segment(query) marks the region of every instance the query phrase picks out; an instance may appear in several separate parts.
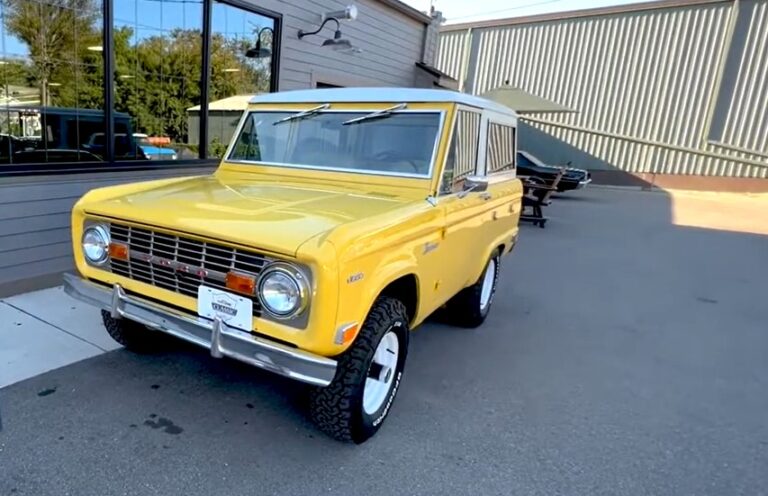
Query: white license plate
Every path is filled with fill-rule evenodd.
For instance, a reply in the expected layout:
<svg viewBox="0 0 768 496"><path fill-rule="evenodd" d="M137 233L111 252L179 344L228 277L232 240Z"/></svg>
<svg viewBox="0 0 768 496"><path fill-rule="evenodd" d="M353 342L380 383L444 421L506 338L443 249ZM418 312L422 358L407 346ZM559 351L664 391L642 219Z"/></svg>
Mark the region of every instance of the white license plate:
<svg viewBox="0 0 768 496"><path fill-rule="evenodd" d="M233 294L229 292L204 286L199 286L198 291L198 315L210 319L218 317L229 326L247 331L252 331L252 319L253 303L250 299Z"/></svg>

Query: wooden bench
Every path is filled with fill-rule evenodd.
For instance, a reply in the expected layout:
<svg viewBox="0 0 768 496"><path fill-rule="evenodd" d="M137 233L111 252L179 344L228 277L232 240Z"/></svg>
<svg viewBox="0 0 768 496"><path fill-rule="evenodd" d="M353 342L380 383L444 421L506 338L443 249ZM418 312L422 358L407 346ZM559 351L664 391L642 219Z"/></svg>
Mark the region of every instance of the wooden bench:
<svg viewBox="0 0 768 496"><path fill-rule="evenodd" d="M521 221L530 222L542 228L544 228L548 218L543 215L542 207L547 206L551 204L551 195L555 192L560 181L566 172L566 168L561 168L550 185L545 184L540 178L532 177L528 177L523 179L524 193L522 205L523 211L520 217ZM525 213L526 208L530 209L530 214Z"/></svg>

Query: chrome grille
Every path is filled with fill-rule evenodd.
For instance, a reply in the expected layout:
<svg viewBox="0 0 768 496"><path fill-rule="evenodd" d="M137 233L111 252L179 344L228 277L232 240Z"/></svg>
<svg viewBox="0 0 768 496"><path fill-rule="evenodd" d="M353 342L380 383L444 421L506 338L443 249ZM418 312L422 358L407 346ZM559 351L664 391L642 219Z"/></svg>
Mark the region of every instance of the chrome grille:
<svg viewBox="0 0 768 496"><path fill-rule="evenodd" d="M198 294L198 286L203 285L227 290L225 280L226 273L232 270L257 276L266 264L272 261L268 257L213 243L122 224L111 223L110 232L112 241L129 246L130 256L128 261L110 259L110 266L113 273L158 287L196 298ZM176 268L151 262L152 257L183 264L190 267L204 270L181 271ZM257 297L252 295L254 316L261 316L261 307Z"/></svg>

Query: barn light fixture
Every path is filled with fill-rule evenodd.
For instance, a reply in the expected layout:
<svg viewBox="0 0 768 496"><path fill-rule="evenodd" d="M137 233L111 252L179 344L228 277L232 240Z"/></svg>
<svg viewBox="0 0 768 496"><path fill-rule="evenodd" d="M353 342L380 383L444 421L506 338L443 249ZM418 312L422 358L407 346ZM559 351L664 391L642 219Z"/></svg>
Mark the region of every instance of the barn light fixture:
<svg viewBox="0 0 768 496"><path fill-rule="evenodd" d="M301 29L298 33L298 38L301 39L306 36L317 35L325 26L330 21L336 22L336 29L333 38L325 39L322 44L323 47L330 47L335 50L346 50L353 49L352 43L347 39L342 37L339 20L334 17L329 17L324 20L316 31L306 32Z"/></svg>
<svg viewBox="0 0 768 496"><path fill-rule="evenodd" d="M274 38L274 33L273 29L268 27L263 28L254 30L257 34L256 35L256 45L246 51L245 56L249 58L267 58L271 57L272 53L271 48L264 46L261 39L262 35L265 31L269 31Z"/></svg>

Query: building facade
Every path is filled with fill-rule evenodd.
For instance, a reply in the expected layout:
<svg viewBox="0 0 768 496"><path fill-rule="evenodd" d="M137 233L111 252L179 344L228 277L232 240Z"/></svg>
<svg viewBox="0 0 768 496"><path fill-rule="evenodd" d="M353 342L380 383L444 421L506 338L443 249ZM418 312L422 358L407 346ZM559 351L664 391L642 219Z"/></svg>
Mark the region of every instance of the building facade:
<svg viewBox="0 0 768 496"><path fill-rule="evenodd" d="M459 80L461 90L479 95L507 83L574 109L575 113L527 115L520 130L520 146L548 162L647 177L676 175L765 179L768 175L768 0L665 0L608 8L445 26L441 32L436 67Z"/></svg>
<svg viewBox="0 0 768 496"><path fill-rule="evenodd" d="M124 182L211 172L223 153L236 111L217 108L216 102L248 101L245 96L270 91L340 86L432 86L440 82L432 74L440 20L417 11L396 0L286 0L11 0L0 3L0 296L57 283L60 273L72 267L68 214L75 200L91 188ZM337 30L351 44L327 46ZM316 35L299 38L298 31L312 32L322 28ZM348 4L354 4L355 15L344 17ZM341 18L337 21L322 22L329 15Z"/></svg>

